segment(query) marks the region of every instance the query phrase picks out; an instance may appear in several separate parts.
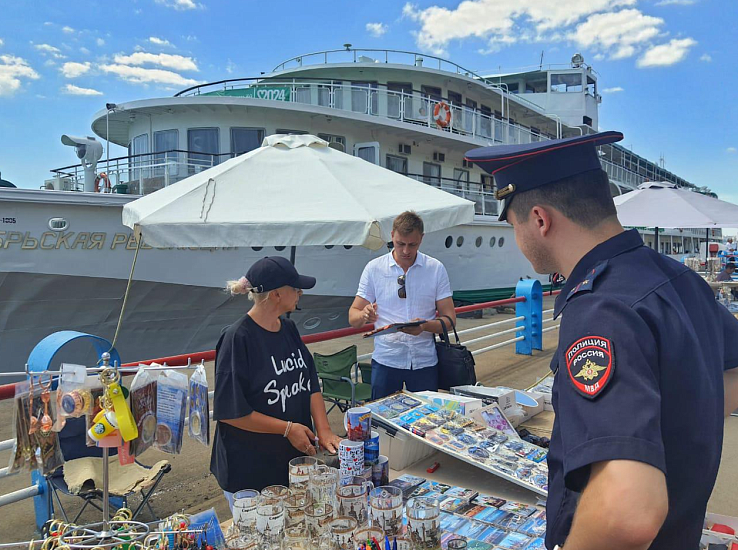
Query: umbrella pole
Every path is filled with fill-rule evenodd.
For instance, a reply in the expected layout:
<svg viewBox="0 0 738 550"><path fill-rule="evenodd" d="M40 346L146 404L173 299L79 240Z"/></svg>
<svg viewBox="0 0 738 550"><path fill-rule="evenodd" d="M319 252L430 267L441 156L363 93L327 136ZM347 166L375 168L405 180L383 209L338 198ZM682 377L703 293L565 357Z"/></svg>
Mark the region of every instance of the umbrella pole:
<svg viewBox="0 0 738 550"><path fill-rule="evenodd" d="M706 271L707 269L707 262L709 255L709 229L710 228L706 229L706 253L705 257L706 263Z"/></svg>
<svg viewBox="0 0 738 550"><path fill-rule="evenodd" d="M655 249L658 254L660 252L659 245L659 228L657 227L655 227Z"/></svg>

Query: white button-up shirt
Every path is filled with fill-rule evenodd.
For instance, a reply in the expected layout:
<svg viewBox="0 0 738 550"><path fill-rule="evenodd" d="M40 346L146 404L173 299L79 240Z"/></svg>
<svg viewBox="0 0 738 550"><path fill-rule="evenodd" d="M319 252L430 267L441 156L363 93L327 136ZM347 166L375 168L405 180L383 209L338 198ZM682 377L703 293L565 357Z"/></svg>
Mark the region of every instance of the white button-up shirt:
<svg viewBox="0 0 738 550"><path fill-rule="evenodd" d="M364 269L358 288L357 295L372 303L376 302L378 319L374 326L379 327L395 323L407 322L417 318L428 320L435 319L436 302L452 296L449 279L445 268L441 262L418 251L416 259L405 275L406 299L401 299L398 294L399 288L398 279L405 271L395 262L392 252L370 261ZM375 337L373 359L382 365L400 369L416 369L434 366L438 362L432 333L424 332L417 336L398 332Z"/></svg>

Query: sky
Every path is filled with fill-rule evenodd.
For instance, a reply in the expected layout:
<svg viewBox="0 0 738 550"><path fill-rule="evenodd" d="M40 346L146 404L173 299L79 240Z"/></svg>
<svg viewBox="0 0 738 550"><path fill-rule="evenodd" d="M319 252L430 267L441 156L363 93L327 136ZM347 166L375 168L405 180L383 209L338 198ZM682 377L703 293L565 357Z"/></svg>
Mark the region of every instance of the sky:
<svg viewBox="0 0 738 550"><path fill-rule="evenodd" d="M300 2L236 0L122 0L115 2L84 0L0 1L0 173L20 187L37 188L50 176L49 170L77 162L72 150L60 144L61 134L91 135L92 115L107 103L168 96L196 83L241 77L254 77L299 54L342 47L347 42L357 47L408 50L439 55L482 74L499 72L546 63L567 63L576 51L597 71L603 99L600 108L600 130L622 130L626 147L656 162L663 156L666 168L695 184L708 186L723 199L738 203L738 61L738 11L734 0L458 0ZM126 154L122 148L111 147L111 157Z"/></svg>

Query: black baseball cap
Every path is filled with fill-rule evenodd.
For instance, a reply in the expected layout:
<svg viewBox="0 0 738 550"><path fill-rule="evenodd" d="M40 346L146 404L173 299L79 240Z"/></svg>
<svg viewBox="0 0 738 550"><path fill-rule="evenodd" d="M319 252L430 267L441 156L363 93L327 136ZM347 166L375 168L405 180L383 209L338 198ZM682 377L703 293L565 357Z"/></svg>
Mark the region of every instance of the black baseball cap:
<svg viewBox="0 0 738 550"><path fill-rule="evenodd" d="M285 286L290 286L301 289L310 289L314 287L317 280L313 277L300 275L290 261L283 257L276 256L274 257L265 257L254 263L248 271L246 277L256 293L267 292Z"/></svg>

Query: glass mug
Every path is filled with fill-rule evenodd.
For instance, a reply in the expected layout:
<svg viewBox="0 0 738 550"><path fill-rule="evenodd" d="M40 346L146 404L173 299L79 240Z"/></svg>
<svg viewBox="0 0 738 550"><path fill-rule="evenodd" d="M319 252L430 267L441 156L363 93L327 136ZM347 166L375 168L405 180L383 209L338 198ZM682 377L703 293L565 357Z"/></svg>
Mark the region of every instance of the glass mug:
<svg viewBox="0 0 738 550"><path fill-rule="evenodd" d="M460 538L455 538L448 541L447 546L447 550L466 550L468 546L467 540Z"/></svg>
<svg viewBox="0 0 738 550"><path fill-rule="evenodd" d="M356 547L354 543L354 532L358 526L358 522L355 518L348 516L339 516L331 521L329 525L330 533L331 537L336 544L337 550L355 550Z"/></svg>
<svg viewBox="0 0 738 550"><path fill-rule="evenodd" d="M318 504L329 504L335 507L335 492L338 485L339 477L339 470L323 465L319 465L309 472L309 486L308 491L312 499L312 502Z"/></svg>
<svg viewBox="0 0 738 550"><path fill-rule="evenodd" d="M289 486L293 491L304 492L308 491L309 479L309 473L318 466L318 459L310 456L300 456L289 461Z"/></svg>
<svg viewBox="0 0 738 550"><path fill-rule="evenodd" d="M309 538L317 538L330 532L330 523L333 519L334 515L334 509L331 504L323 503L317 503L313 502L305 508L305 518L307 534Z"/></svg>
<svg viewBox="0 0 738 550"><path fill-rule="evenodd" d="M367 540L371 541L374 537L378 541L383 541L385 537L385 533L379 528L375 527L363 527L355 530L354 535L354 541L356 542L357 546L362 543L366 543Z"/></svg>
<svg viewBox="0 0 738 550"><path fill-rule="evenodd" d="M286 527L284 533L284 537L282 541L282 550L311 550L310 541L303 527L305 526L294 526L290 527Z"/></svg>
<svg viewBox="0 0 738 550"><path fill-rule="evenodd" d="M293 493L284 498L283 501L285 508L285 528L297 526L304 530L305 526L305 509L311 501L310 496L306 493Z"/></svg>
<svg viewBox="0 0 738 550"><path fill-rule="evenodd" d="M407 531L414 548L420 550L441 550L440 507L439 500L432 497L416 497L408 500L406 507L406 513L408 521L408 527Z"/></svg>
<svg viewBox="0 0 738 550"><path fill-rule="evenodd" d="M257 490L247 489L234 493L233 506L232 510L234 525L238 528L239 536L241 543L246 543L255 540L257 533L256 529L257 513L257 507L262 497Z"/></svg>
<svg viewBox="0 0 738 550"><path fill-rule="evenodd" d="M266 498L276 498L282 500L290 494L290 489L286 487L281 485L273 485L265 487L261 492L261 495Z"/></svg>
<svg viewBox="0 0 738 550"><path fill-rule="evenodd" d="M352 517L357 521L359 525L366 525L369 520L368 497L370 491L374 488L372 482L366 482L361 478L353 477L351 483L338 487L336 491L336 497L338 508L338 515Z"/></svg>
<svg viewBox="0 0 738 550"><path fill-rule="evenodd" d="M402 492L399 488L392 486L381 486L370 491L370 514L372 525L381 528L387 536L391 537L400 536L402 529L402 501Z"/></svg>
<svg viewBox="0 0 738 550"><path fill-rule="evenodd" d="M257 518L256 527L261 541L260 548L267 550L277 550L280 548L284 527L284 517L285 515L283 502L278 498L263 498L257 507Z"/></svg>

